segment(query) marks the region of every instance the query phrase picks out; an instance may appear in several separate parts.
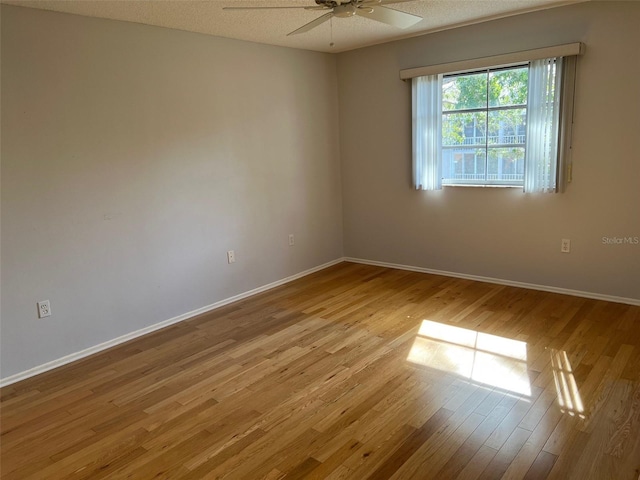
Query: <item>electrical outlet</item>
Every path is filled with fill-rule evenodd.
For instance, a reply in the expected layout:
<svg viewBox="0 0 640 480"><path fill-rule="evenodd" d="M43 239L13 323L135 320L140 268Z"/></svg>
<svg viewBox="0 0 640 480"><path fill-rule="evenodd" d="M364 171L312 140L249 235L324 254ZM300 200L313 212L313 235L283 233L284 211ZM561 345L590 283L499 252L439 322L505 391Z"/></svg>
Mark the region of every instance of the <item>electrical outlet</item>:
<svg viewBox="0 0 640 480"><path fill-rule="evenodd" d="M38 310L38 317L41 318L47 317L51 315L50 301L49 300L45 300L43 301L37 302Z"/></svg>
<svg viewBox="0 0 640 480"><path fill-rule="evenodd" d="M228 261L229 264L234 263L235 263L235 253L233 250L229 250L227 253L227 257Z"/></svg>
<svg viewBox="0 0 640 480"><path fill-rule="evenodd" d="M288 238L288 242L289 246L293 246L295 243L294 234L289 234Z"/></svg>
<svg viewBox="0 0 640 480"><path fill-rule="evenodd" d="M561 246L561 252L564 253L570 253L570 239L562 239Z"/></svg>

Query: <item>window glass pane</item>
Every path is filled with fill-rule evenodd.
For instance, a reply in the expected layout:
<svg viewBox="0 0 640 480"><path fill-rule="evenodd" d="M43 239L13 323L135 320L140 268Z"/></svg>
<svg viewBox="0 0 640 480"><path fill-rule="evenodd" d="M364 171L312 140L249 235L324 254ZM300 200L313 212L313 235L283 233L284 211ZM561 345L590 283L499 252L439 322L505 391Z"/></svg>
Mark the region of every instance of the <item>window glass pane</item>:
<svg viewBox="0 0 640 480"><path fill-rule="evenodd" d="M448 76L443 79L442 134L443 184L522 184L523 180L526 133L528 74L528 66L523 66Z"/></svg>
<svg viewBox="0 0 640 480"><path fill-rule="evenodd" d="M464 163L463 161L464 157L464 153L456 152L454 155L453 159L454 163L453 168L453 173L458 174L462 174L463 172L463 167Z"/></svg>
<svg viewBox="0 0 640 480"><path fill-rule="evenodd" d="M523 181L524 165L524 157L525 149L522 147L507 147L509 148L497 147L494 148L488 147L488 154L487 181L517 183Z"/></svg>
<svg viewBox="0 0 640 480"><path fill-rule="evenodd" d="M454 146L463 145L467 146L486 145L486 112L468 112L466 113L449 113L443 115L442 124L442 146Z"/></svg>
<svg viewBox="0 0 640 480"><path fill-rule="evenodd" d="M445 77L443 80L443 94L442 98L444 111L479 108L487 108L487 72L473 74Z"/></svg>
<svg viewBox="0 0 640 480"><path fill-rule="evenodd" d="M494 71L489 73L489 107L503 106L522 105L526 104L527 99L528 77L528 67L522 67L520 68Z"/></svg>
<svg viewBox="0 0 640 480"><path fill-rule="evenodd" d="M505 144L509 145L514 144L525 144L525 138L526 108L515 108L513 109L499 110L489 111L488 116L489 131L488 136L488 142L490 145Z"/></svg>
<svg viewBox="0 0 640 480"><path fill-rule="evenodd" d="M453 149L445 149L443 152L443 183L483 183L485 180L485 167L486 153L484 148L457 148Z"/></svg>

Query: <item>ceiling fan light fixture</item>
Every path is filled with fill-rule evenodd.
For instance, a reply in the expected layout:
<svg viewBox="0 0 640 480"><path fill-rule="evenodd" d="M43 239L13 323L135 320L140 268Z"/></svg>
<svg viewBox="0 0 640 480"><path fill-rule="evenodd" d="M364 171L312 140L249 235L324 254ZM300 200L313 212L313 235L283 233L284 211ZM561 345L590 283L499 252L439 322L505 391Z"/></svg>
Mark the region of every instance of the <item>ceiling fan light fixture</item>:
<svg viewBox="0 0 640 480"><path fill-rule="evenodd" d="M333 8L333 12L334 16L342 18L353 17L356 13L356 8L353 4L349 3L350 4L344 4L338 5Z"/></svg>

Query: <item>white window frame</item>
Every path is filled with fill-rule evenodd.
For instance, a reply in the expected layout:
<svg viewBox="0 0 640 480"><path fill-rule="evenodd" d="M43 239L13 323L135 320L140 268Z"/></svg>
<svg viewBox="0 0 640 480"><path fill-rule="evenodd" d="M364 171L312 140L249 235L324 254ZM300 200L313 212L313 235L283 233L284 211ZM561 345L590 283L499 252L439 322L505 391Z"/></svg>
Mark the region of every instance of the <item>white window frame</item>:
<svg viewBox="0 0 640 480"><path fill-rule="evenodd" d="M526 192L560 192L571 179L571 127L572 123L576 57L584 53L584 45L580 43L563 45L445 64L402 70L400 74L401 79L412 79L413 133L413 176L415 189L437 190L442 188L442 106L442 95L433 92L441 90L442 79L444 74L462 73L468 71L513 66L525 63L536 64L538 69L551 61L556 61L556 66L563 65L558 70L557 78L561 83L556 84L557 101L553 100L554 132L557 136L557 143L552 148L544 147L530 149L537 154L536 159L527 158L525 166L524 188ZM537 101L545 110L551 108L548 100ZM544 175L533 175L529 172L542 170ZM528 105L535 105L537 100L529 98ZM537 134L538 138L549 138L548 134ZM420 98L428 98L432 101L423 102ZM531 162L540 161L540 168ZM535 138L536 134L527 136ZM543 87L538 91L545 91ZM436 111L440 112L436 117Z"/></svg>
<svg viewBox="0 0 640 480"><path fill-rule="evenodd" d="M525 136L525 141L520 144L515 144L493 145L489 143L489 116L490 112L513 109L522 109L527 110L528 103L516 105L502 106L489 106L487 97L487 104L483 107L460 110L445 110L443 105L441 109L443 119L448 115L454 115L458 113L486 113L485 136L485 143L481 145L472 144L468 148L484 148L485 155L484 164L484 178L480 179L476 178L472 179L456 179L443 177L442 182L442 186L492 186L523 187L525 179L519 180L512 179L508 180L489 179L488 167L489 165L489 150L496 148L506 148L511 147L522 148L526 155L526 133ZM506 67L491 67L452 74L447 74L443 75L443 84L446 78L453 78L459 76L473 74L487 74L487 80L491 72L528 67L528 63L513 65ZM445 145L442 143L442 153L443 168L444 170L445 150L454 150L463 148L463 145ZM477 160L474 152L474 170L477 169ZM465 157L470 153L465 152L459 152ZM474 131L477 129L474 118Z"/></svg>

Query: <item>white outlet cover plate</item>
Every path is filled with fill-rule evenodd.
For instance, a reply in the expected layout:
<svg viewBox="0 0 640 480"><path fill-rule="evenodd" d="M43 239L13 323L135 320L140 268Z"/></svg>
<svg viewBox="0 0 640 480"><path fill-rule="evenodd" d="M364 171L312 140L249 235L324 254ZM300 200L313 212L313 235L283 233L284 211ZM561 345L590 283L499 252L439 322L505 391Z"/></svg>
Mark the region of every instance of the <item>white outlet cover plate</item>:
<svg viewBox="0 0 640 480"><path fill-rule="evenodd" d="M47 317L51 315L50 301L48 300L44 300L46 301L41 301L37 303L38 307L38 314L39 318L42 318Z"/></svg>

